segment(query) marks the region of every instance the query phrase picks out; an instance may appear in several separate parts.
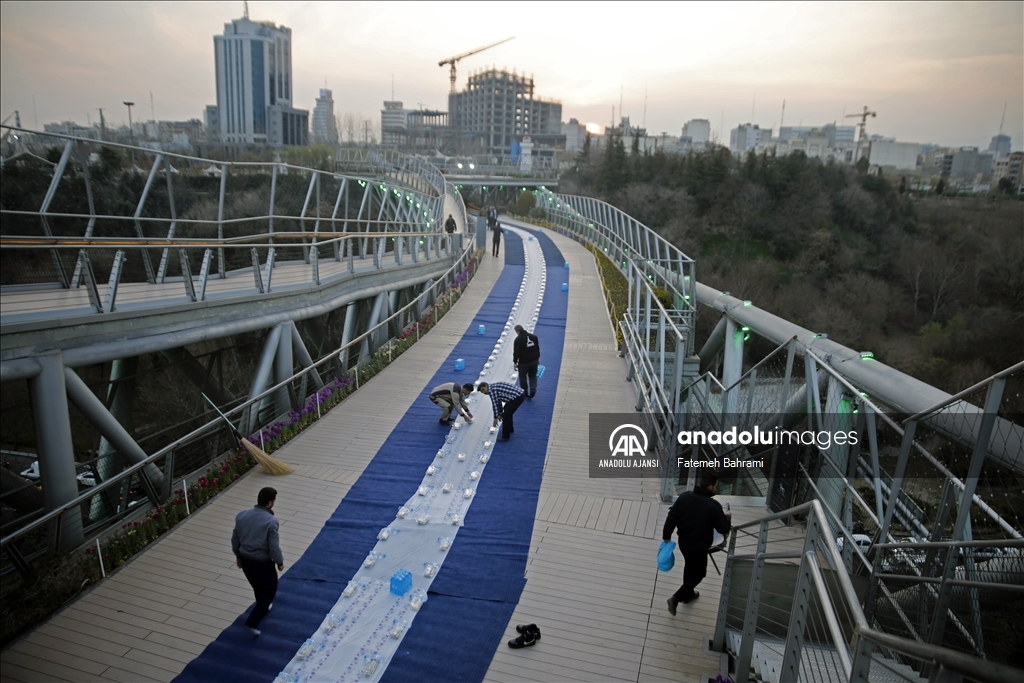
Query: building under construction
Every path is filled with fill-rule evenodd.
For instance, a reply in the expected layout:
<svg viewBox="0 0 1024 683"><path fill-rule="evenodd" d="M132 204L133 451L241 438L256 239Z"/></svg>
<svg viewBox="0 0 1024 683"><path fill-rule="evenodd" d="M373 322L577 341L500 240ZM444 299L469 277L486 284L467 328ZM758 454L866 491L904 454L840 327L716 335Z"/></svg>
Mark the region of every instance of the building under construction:
<svg viewBox="0 0 1024 683"><path fill-rule="evenodd" d="M460 154L488 154L502 156L511 154L514 146L526 135L532 136L536 151L563 149L565 137L561 133L561 103L534 97L533 78L502 70L491 69L470 75L465 91L449 94L449 123L452 142L449 148Z"/></svg>
<svg viewBox="0 0 1024 683"><path fill-rule="evenodd" d="M424 109L404 109L402 101L385 101L381 114L382 141L384 145L396 147L405 151L426 152L442 149L445 145L448 137L448 112Z"/></svg>

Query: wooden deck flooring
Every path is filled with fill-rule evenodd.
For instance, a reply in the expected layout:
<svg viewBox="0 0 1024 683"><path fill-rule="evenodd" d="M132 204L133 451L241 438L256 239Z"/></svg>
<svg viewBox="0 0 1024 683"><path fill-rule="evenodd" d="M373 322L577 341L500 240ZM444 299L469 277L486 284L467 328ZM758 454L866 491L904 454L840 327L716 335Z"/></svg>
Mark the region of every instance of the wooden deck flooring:
<svg viewBox="0 0 1024 683"><path fill-rule="evenodd" d="M535 647L517 651L498 645L486 681L705 681L719 672L720 656L706 651L716 616L721 580L712 569L700 588L701 598L670 616L664 603L681 581L681 567L666 575L656 571L655 557L667 507L659 502L660 482L648 479L589 479L587 457L587 413L632 411L634 397L615 346L593 257L576 242L551 234L570 265L569 311L561 372L527 571L528 582L505 635L513 639L517 623L539 623L543 636ZM251 589L234 563L228 542L235 512L251 505L259 489L271 481L280 492L275 511L281 521L282 544L288 566L303 553L427 380L434 374L489 293L499 273L498 260L486 256L472 285L438 327L363 388L275 455L297 467L295 476L275 478L254 470L127 565L0 654L2 683L45 681L170 681L252 602ZM734 507L734 524L764 515L763 507ZM392 412L378 411L386 393Z"/></svg>

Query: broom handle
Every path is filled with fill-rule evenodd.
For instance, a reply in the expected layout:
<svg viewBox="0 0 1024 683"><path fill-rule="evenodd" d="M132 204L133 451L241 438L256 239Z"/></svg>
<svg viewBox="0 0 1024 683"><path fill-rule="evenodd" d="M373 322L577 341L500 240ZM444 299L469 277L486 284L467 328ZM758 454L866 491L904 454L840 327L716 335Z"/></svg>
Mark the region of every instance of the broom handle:
<svg viewBox="0 0 1024 683"><path fill-rule="evenodd" d="M209 397L207 397L205 393L201 392L202 396L229 426L240 443L243 437L234 425Z"/></svg>

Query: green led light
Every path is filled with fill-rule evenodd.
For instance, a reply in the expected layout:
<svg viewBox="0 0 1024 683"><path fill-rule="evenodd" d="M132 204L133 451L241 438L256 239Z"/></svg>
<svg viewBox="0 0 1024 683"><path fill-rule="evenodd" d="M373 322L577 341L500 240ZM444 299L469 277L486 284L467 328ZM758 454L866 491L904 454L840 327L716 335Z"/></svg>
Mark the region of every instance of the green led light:
<svg viewBox="0 0 1024 683"><path fill-rule="evenodd" d="M752 306L752 302L749 300L744 300L743 302L743 306L747 307Z"/></svg>
<svg viewBox="0 0 1024 683"><path fill-rule="evenodd" d="M873 360L875 355L871 352L861 352L859 357L863 360Z"/></svg>

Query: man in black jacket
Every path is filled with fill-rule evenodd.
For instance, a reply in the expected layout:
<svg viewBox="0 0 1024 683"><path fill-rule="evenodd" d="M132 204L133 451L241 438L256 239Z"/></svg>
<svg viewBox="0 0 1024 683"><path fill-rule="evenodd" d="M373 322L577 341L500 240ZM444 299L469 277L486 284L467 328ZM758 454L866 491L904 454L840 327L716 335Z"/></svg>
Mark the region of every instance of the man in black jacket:
<svg viewBox="0 0 1024 683"><path fill-rule="evenodd" d="M675 616L678 603L686 604L700 596L694 589L707 574L708 551L712 544L715 529L725 536L731 528L731 512L724 511L721 505L713 499L718 487L718 477L713 474L705 474L700 479L697 487L691 492L684 492L670 508L663 530L663 541L670 541L673 530L678 530L679 549L684 559L683 584L668 601L668 611Z"/></svg>
<svg viewBox="0 0 1024 683"><path fill-rule="evenodd" d="M537 372L540 356L539 340L536 336L528 332L520 325L514 327L517 334L513 347L513 366L519 373L519 382L527 397L532 399L536 395L537 385Z"/></svg>

